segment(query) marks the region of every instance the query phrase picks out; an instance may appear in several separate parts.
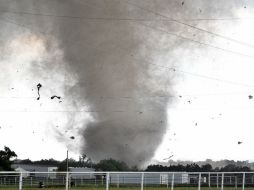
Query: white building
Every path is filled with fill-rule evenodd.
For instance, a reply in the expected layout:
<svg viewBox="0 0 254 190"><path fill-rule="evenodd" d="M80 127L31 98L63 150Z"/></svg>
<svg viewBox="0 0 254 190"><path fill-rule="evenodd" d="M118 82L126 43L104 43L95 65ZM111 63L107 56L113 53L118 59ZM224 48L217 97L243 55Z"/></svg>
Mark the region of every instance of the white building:
<svg viewBox="0 0 254 190"><path fill-rule="evenodd" d="M47 177L52 179L56 178L56 175L57 167L36 165L28 164L14 164L11 166L15 171L22 172L24 178L29 177ZM47 172L52 172L50 173L45 173ZM41 172L43 173L40 173Z"/></svg>

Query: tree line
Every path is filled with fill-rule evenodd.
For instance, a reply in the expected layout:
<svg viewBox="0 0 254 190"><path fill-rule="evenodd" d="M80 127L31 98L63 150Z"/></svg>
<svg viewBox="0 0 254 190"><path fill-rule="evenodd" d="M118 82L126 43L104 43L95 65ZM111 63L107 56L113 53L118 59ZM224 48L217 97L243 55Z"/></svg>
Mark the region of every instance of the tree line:
<svg viewBox="0 0 254 190"><path fill-rule="evenodd" d="M251 171L250 167L242 165L237 165L237 163L231 161L226 165L222 167L217 167L213 168L211 164L206 164L200 165L195 163L185 164L176 164L168 166L163 165L159 164L148 165L145 169L140 169L136 166L129 167L125 162L113 159L106 159L102 160L97 163L93 162L88 156L82 155L78 160L68 159L68 163L69 167L84 167L93 168L97 171L134 171L163 172L170 172L174 171L193 172L234 172ZM32 161L28 159L22 160L17 160L17 154L8 147L4 147L4 150L0 150L0 171L9 171L13 170L11 166L13 164L24 164L46 166L56 166L58 169L58 171L67 171L66 164L67 160L60 161L52 159L44 159L37 161Z"/></svg>

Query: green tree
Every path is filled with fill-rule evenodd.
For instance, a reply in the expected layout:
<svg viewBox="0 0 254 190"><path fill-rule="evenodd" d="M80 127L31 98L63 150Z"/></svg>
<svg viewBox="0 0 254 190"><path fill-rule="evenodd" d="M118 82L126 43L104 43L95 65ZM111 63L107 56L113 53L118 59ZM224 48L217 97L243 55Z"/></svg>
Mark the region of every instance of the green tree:
<svg viewBox="0 0 254 190"><path fill-rule="evenodd" d="M119 161L112 159L104 159L106 160L102 160L97 164L96 165L96 170L103 171L128 171L129 169L128 165L125 162Z"/></svg>
<svg viewBox="0 0 254 190"><path fill-rule="evenodd" d="M11 148L5 146L4 149L5 150L0 150L0 171L9 171L14 170L11 168L11 164L14 162L10 159L17 157L16 153L10 149Z"/></svg>

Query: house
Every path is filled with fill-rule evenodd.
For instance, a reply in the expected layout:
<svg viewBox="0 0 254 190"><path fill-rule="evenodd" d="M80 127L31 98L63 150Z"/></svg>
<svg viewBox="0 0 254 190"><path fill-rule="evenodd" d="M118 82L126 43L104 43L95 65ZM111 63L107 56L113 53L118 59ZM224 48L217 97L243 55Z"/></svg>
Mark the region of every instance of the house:
<svg viewBox="0 0 254 190"><path fill-rule="evenodd" d="M56 178L56 174L57 168L56 166L44 166L40 165L26 164L14 164L11 166L15 171L22 172L23 178L32 177L42 177L47 178L54 179ZM50 173L47 173L48 172Z"/></svg>

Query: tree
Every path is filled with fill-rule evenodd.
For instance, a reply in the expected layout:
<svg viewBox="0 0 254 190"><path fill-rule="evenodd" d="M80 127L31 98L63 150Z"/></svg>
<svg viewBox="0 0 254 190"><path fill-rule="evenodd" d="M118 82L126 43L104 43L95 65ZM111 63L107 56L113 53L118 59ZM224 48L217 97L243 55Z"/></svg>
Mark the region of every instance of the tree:
<svg viewBox="0 0 254 190"><path fill-rule="evenodd" d="M205 172L209 172L212 171L212 166L210 164L206 164L201 166L201 171Z"/></svg>
<svg viewBox="0 0 254 190"><path fill-rule="evenodd" d="M104 159L106 160L101 160L96 166L96 170L103 171L128 171L129 169L129 168L125 162L119 161L112 159Z"/></svg>
<svg viewBox="0 0 254 190"><path fill-rule="evenodd" d="M14 162L10 159L17 157L16 153L10 149L11 148L5 146L4 149L5 150L0 150L0 171L9 171L14 170L11 168L11 164Z"/></svg>

